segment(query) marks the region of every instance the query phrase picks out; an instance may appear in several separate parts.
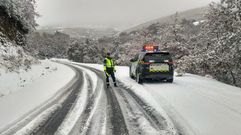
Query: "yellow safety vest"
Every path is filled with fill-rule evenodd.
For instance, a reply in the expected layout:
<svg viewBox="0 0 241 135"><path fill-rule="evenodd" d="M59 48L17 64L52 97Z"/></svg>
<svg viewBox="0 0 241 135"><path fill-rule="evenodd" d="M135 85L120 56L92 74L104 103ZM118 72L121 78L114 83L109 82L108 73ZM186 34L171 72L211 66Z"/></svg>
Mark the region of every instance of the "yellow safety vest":
<svg viewBox="0 0 241 135"><path fill-rule="evenodd" d="M112 59L106 58L105 57L104 66L104 70L106 70L106 68L113 68L114 69L115 68L114 61Z"/></svg>

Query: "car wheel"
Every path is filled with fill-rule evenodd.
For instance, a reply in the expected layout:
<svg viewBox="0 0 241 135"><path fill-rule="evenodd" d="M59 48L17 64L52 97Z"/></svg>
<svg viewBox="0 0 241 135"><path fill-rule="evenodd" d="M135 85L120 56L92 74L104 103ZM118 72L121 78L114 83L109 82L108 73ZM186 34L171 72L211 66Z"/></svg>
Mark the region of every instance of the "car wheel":
<svg viewBox="0 0 241 135"><path fill-rule="evenodd" d="M131 67L129 67L129 74L130 78L134 79L134 77L131 72Z"/></svg>
<svg viewBox="0 0 241 135"><path fill-rule="evenodd" d="M173 77L172 79L168 79L167 82L172 83L173 83Z"/></svg>
<svg viewBox="0 0 241 135"><path fill-rule="evenodd" d="M137 73L136 76L136 81L138 84L142 84L143 83L143 79L141 78L139 73Z"/></svg>

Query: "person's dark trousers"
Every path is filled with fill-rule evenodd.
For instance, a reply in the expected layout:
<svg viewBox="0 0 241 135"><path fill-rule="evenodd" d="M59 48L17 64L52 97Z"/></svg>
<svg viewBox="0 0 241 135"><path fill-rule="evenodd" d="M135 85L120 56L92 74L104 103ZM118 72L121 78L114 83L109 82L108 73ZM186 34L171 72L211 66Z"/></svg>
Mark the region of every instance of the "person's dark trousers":
<svg viewBox="0 0 241 135"><path fill-rule="evenodd" d="M112 68L106 68L106 83L108 87L110 85L109 80L110 75L111 76L115 87L117 86L116 81L116 79L114 73L114 69ZM107 75L107 73L108 73L108 74Z"/></svg>

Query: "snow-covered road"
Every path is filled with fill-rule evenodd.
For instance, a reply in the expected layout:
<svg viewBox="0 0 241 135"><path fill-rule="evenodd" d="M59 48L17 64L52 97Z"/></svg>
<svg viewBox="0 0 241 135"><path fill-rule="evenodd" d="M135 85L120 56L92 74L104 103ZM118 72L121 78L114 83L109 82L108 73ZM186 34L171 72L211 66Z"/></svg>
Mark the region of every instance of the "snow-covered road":
<svg viewBox="0 0 241 135"><path fill-rule="evenodd" d="M18 114L15 119L20 120L16 123L9 124L7 128L0 133L4 135L10 135L14 134L17 135L28 134L41 135L45 134L66 135L68 134L73 135L77 134L88 135L95 135L99 134L104 135L133 135L137 134L146 135L152 134L153 135L176 135L178 134L172 122L164 112L160 113L154 108L150 106L127 87L122 82L118 88L111 87L107 89L105 83L105 77L103 72L96 69L75 63L66 62L61 63L68 65L70 70L76 72L74 77L68 84L65 80L59 87L63 85L68 86L61 90L60 87L55 96L49 90L45 91L44 94L49 93L48 97L40 99L37 97L42 95L36 92L43 87L39 86L35 88L31 87L38 95L28 92L31 99L28 99L26 95L23 95L17 98L23 97L25 102L19 102L21 108L30 104L25 114ZM56 83L43 82L43 86L48 85L52 88ZM15 114L14 110L8 112ZM29 87L35 85L29 83ZM39 104L44 107L38 108ZM51 98L46 103L46 99ZM32 108L36 111L31 112ZM7 114L4 115L8 118ZM67 71L65 68L63 71ZM63 73L57 73L60 75Z"/></svg>
<svg viewBox="0 0 241 135"><path fill-rule="evenodd" d="M75 67L76 68L81 69L85 76L83 76L84 81L83 85L87 85L87 90L86 92L82 92L80 96L86 95L85 98L85 102L81 102L77 107L77 101L75 104L56 133L57 135L68 134L82 134L95 135L99 134L106 135L133 135L137 134L150 135L148 134L157 135L176 135L178 134L174 126L168 116L158 112L150 106L123 84L121 82L119 88L111 87L107 89L105 85L105 77L102 71L97 70L77 63L72 63ZM76 111L73 110L81 110L79 113L72 114ZM82 89L82 91L85 91L86 89Z"/></svg>
<svg viewBox="0 0 241 135"><path fill-rule="evenodd" d="M241 88L234 87L217 81L213 79L187 74L182 77L176 77L173 84L156 82L156 83L147 82L142 85L138 84L128 76L129 71L128 67L117 67L117 76L118 80L122 82L125 86L131 89L132 91L160 113L163 114L163 110L171 118L179 132L184 134L195 135L241 135ZM88 66L96 68L102 70L102 66L98 65L93 65L89 64Z"/></svg>
<svg viewBox="0 0 241 135"><path fill-rule="evenodd" d="M0 99L0 105L7 106L4 101L11 102L12 107L17 104L22 108L27 105L25 113L21 112L15 114L11 107L0 111L6 118L1 116L5 121L11 123L7 119L13 118L20 120L20 124L11 126L4 124L4 120L1 125L11 127L0 134L15 134L19 135L26 134L33 134L42 135L40 134L73 135L77 134L86 135L112 135L134 135L138 134L145 135L241 135L241 89L233 86L227 85L212 79L189 74L187 74L182 77L176 77L174 83L147 82L142 85L138 84L128 76L129 71L128 67L117 67L118 88L112 87L107 89L105 85L105 77L101 65L93 64L83 64L66 61L58 61L69 66L69 68L58 65L58 70L65 71L65 79L61 78L62 72L56 72L48 77L39 80L45 80L41 86L34 83L27 85L21 95L18 91ZM26 114L29 109L29 112L39 106L40 102L44 106L38 114L34 113ZM19 100L19 103L12 103L16 100L10 100L15 94L19 99L21 96L25 98L23 101ZM57 76L62 85L57 85L52 81L53 87L49 81ZM45 88L44 93L39 93L38 90ZM49 88L55 88L54 91L49 91ZM60 89L68 83L64 90ZM48 95L44 99L41 94ZM33 94L28 88L33 88ZM50 97L61 95L54 99ZM6 114L6 109L11 115ZM54 92L59 94L54 96ZM47 83L50 87L46 87Z"/></svg>

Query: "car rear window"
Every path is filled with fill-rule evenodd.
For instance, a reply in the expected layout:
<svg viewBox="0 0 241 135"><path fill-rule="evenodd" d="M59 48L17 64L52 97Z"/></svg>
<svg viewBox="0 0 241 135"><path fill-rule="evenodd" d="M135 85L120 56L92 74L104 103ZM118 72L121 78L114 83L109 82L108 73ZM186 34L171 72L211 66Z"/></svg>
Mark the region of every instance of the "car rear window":
<svg viewBox="0 0 241 135"><path fill-rule="evenodd" d="M172 61L171 55L168 53L148 53L144 56L143 60L146 62L164 62L166 60Z"/></svg>

